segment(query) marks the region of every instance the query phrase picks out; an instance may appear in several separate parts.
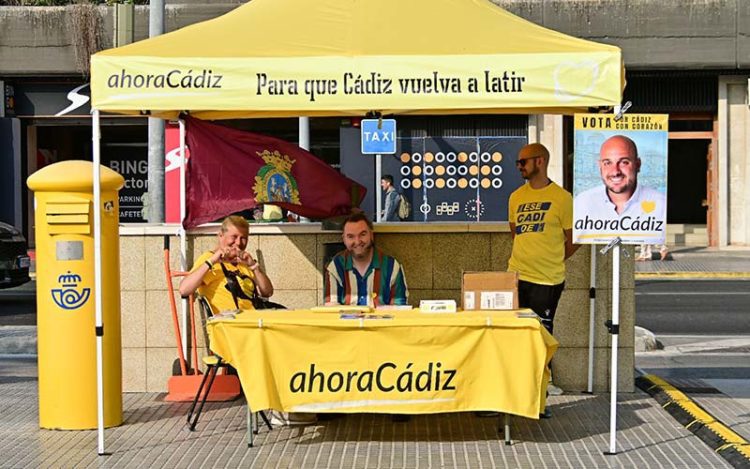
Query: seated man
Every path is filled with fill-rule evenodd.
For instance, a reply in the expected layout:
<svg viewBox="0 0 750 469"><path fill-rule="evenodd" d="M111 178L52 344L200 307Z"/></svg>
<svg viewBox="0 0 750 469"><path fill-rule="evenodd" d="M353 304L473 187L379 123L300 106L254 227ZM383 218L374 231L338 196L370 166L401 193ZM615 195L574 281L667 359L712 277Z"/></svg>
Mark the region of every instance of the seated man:
<svg viewBox="0 0 750 469"><path fill-rule="evenodd" d="M324 301L326 305L358 305L362 306L397 305L407 305L408 293L403 269L396 259L384 254L374 246L374 235L372 222L362 213L356 213L349 216L344 222L342 235L346 250L336 255L327 266L324 275ZM396 414L392 416L394 422L405 422L409 420L409 415Z"/></svg>
<svg viewBox="0 0 750 469"><path fill-rule="evenodd" d="M256 294L269 298L273 293L273 285L256 260L246 250L250 225L244 218L237 216L228 216L222 223L218 236L217 245L214 250L205 252L197 259L189 275L181 281L179 291L182 296L187 296L197 291L207 299L214 313L235 309L253 309L251 298Z"/></svg>
<svg viewBox="0 0 750 469"><path fill-rule="evenodd" d="M384 254L374 246L373 223L362 213L356 213L346 218L343 227L343 240L346 250L336 255L327 266L324 275L324 304L329 305L359 305L363 306L396 305L407 305L408 294L403 267L392 257Z"/></svg>

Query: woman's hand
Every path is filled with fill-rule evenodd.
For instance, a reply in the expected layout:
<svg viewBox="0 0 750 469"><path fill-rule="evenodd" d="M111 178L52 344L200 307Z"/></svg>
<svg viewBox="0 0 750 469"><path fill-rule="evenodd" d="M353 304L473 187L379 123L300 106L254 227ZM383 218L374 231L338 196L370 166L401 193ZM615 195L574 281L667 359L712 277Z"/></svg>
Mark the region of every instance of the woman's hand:
<svg viewBox="0 0 750 469"><path fill-rule="evenodd" d="M249 252L245 251L241 251L237 254L237 258L239 262L244 264L248 266L249 268L254 269L258 265L256 260L252 256Z"/></svg>

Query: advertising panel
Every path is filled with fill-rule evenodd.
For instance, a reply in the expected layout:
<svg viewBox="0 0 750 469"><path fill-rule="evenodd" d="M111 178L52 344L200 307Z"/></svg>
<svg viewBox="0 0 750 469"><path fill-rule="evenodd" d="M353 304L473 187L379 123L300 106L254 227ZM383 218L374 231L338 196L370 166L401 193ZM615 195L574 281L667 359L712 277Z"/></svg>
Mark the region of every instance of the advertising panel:
<svg viewBox="0 0 750 469"><path fill-rule="evenodd" d="M413 207L411 221L465 222L470 221L508 221L508 198L523 182L514 165L515 157L520 149L527 141L525 137L414 137L397 139L398 152L394 155L382 158L382 174L392 174L397 190L405 195Z"/></svg>
<svg viewBox="0 0 750 469"><path fill-rule="evenodd" d="M146 221L144 215L144 202L143 197L148 189L148 149L146 143L105 143L103 152L102 164L119 173L125 178L125 185L119 192L119 219L121 223L141 223Z"/></svg>
<svg viewBox="0 0 750 469"><path fill-rule="evenodd" d="M573 237L576 244L606 244L617 237L621 238L623 244L663 244L666 236L667 206L667 174L668 114L625 114L617 121L614 115L594 114L576 114L575 121L574 187L574 214Z"/></svg>

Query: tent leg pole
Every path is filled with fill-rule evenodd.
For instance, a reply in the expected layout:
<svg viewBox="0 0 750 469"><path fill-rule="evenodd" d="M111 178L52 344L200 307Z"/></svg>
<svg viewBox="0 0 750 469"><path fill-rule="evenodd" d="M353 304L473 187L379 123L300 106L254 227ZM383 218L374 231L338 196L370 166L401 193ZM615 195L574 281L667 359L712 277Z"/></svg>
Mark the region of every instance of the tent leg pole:
<svg viewBox="0 0 750 469"><path fill-rule="evenodd" d="M95 321L97 376L97 411L98 455L105 455L104 436L103 379L103 331L102 308L102 270L101 247L101 187L100 182L101 178L100 117L99 110L93 108L92 115L93 197L94 241L95 301Z"/></svg>
<svg viewBox="0 0 750 469"><path fill-rule="evenodd" d="M180 225L178 229L178 233L180 244L180 268L184 271L188 270L186 255L187 247L186 233L183 225L186 214L186 166L186 154L185 135L186 137L185 122L182 118L178 120L179 128L180 166ZM189 305L187 299L183 298L181 302L182 337L181 338L184 357L189 357L188 345L189 341L188 332L188 321L194 320L194 318L188 318ZM198 364L193 362L192 367L197 371ZM195 347L196 343L191 345Z"/></svg>

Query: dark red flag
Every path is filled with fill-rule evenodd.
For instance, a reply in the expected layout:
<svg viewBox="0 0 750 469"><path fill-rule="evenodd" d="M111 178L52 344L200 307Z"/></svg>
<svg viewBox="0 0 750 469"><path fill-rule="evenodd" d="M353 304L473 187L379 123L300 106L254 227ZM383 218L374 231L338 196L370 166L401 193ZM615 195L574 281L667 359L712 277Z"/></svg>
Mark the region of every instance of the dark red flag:
<svg viewBox="0 0 750 469"><path fill-rule="evenodd" d="M305 217L320 219L350 213L353 206L359 206L367 190L358 183L347 178L312 154L294 144L275 138L229 128L188 117L186 121L186 134L190 155L186 173L186 215L184 226L188 228L220 219L230 214L251 208L264 203L271 203Z"/></svg>

